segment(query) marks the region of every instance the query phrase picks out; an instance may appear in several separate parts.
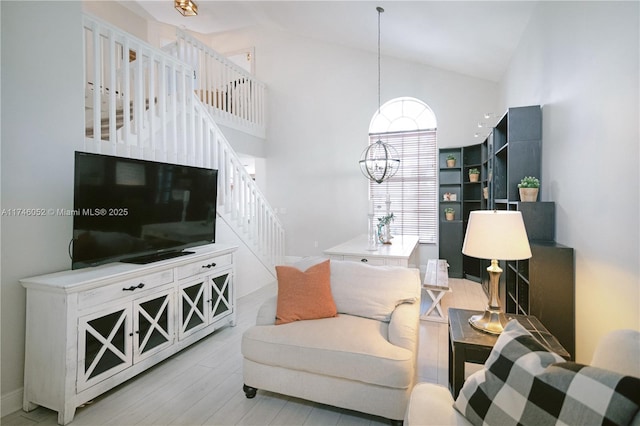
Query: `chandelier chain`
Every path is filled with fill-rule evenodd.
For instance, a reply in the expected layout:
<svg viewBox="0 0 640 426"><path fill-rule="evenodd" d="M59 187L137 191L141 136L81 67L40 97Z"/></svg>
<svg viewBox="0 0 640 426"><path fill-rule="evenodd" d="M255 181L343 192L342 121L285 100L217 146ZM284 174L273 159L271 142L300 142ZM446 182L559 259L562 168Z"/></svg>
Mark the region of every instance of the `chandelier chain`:
<svg viewBox="0 0 640 426"><path fill-rule="evenodd" d="M385 10L381 7L377 7L376 9L378 12L378 41L377 39L378 45L378 101L378 113L380 112L381 104L381 14Z"/></svg>

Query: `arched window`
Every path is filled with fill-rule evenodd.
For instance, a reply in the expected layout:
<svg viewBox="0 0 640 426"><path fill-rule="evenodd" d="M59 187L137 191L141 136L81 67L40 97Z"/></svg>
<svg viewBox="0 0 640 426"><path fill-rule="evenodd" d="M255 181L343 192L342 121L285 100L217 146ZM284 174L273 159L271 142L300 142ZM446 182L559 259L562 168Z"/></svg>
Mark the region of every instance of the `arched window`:
<svg viewBox="0 0 640 426"><path fill-rule="evenodd" d="M391 201L390 210L394 215L394 220L391 224L392 235L418 235L421 243L435 243L437 232L437 192L436 169L437 153L436 132L437 124L435 115L428 105L417 99L409 97L402 97L391 100L384 104L372 119L369 128L370 143L374 143L379 139L397 149L401 161L398 172L390 179L379 184L371 180L369 187L369 196L376 208L375 214L378 218L386 214L386 199Z"/></svg>

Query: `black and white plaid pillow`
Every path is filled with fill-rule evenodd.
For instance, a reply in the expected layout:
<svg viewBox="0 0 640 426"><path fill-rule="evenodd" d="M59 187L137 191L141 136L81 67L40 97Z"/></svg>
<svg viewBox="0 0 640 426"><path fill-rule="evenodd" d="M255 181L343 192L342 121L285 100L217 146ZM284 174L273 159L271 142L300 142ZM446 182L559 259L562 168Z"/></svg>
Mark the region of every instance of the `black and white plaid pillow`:
<svg viewBox="0 0 640 426"><path fill-rule="evenodd" d="M640 404L640 379L622 375L602 369L564 361L560 356L548 350L516 321L512 319L498 339L483 369L468 378L453 406L475 425L556 425L629 424L638 411Z"/></svg>

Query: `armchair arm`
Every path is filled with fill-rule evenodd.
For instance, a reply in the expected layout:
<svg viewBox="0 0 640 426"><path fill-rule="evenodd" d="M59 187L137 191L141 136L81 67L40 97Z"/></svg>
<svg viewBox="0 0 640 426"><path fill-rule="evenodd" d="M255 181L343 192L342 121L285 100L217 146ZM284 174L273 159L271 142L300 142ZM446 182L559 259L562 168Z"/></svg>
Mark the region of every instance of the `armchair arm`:
<svg viewBox="0 0 640 426"><path fill-rule="evenodd" d="M402 347L416 353L418 348L420 308L420 301L410 303L403 303L397 306L392 313L388 328L388 334L389 342L397 346Z"/></svg>
<svg viewBox="0 0 640 426"><path fill-rule="evenodd" d="M405 417L404 424L408 426L446 425L467 426L471 426L471 423L460 413L453 406L454 400L451 395L450 391L445 387L431 383L419 383L412 390Z"/></svg>
<svg viewBox="0 0 640 426"><path fill-rule="evenodd" d="M277 295L266 300L260 307L258 311L256 321L256 325L273 325L275 324L277 308Z"/></svg>

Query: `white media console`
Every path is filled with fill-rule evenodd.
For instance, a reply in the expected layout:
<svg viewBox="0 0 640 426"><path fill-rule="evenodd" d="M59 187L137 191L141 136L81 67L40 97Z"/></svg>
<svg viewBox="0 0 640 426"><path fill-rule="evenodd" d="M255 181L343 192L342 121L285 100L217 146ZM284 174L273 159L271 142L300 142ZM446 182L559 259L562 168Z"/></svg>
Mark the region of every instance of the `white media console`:
<svg viewBox="0 0 640 426"><path fill-rule="evenodd" d="M235 245L213 244L189 249L193 254L143 265L115 263L89 268L51 274L20 280L27 292L24 396L23 409L27 412L41 405L58 412L58 423L64 425L72 421L77 407L154 365L225 325L236 325L235 289L233 285Z"/></svg>

